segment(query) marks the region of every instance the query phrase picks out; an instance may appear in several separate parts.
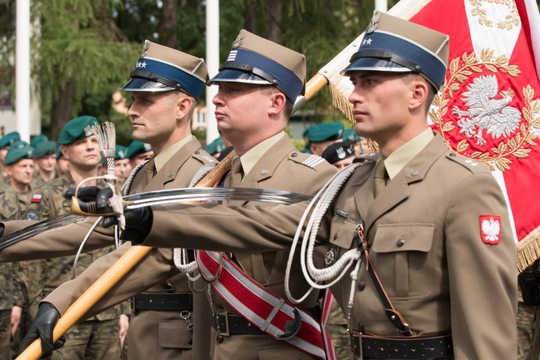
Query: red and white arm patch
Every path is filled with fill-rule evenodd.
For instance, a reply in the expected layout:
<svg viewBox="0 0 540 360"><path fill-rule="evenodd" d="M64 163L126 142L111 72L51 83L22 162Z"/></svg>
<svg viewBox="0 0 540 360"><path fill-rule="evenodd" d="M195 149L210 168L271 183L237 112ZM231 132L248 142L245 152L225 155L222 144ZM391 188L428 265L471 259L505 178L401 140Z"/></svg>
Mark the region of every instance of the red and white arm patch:
<svg viewBox="0 0 540 360"><path fill-rule="evenodd" d="M499 244L502 232L501 225L501 217L498 215L480 215L479 217L480 233L482 241L487 244L494 245Z"/></svg>
<svg viewBox="0 0 540 360"><path fill-rule="evenodd" d="M32 203L40 203L42 199L42 194L33 194L31 200Z"/></svg>

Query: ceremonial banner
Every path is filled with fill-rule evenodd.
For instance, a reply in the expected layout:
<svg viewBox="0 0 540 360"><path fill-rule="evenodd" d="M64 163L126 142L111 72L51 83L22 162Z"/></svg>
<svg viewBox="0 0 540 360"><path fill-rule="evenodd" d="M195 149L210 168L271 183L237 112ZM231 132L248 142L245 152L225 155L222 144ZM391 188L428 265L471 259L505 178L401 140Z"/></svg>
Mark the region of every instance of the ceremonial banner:
<svg viewBox="0 0 540 360"><path fill-rule="evenodd" d="M538 7L534 0L453 0L405 0L399 2L389 13L450 35L450 51L449 64L445 83L436 97L429 118L432 127L441 134L450 148L471 159L471 164L483 163L492 170L506 197L518 253L518 269L521 271L540 257L540 149L538 136L540 129L540 87L538 73L540 54L535 57L534 47L540 47L540 25ZM352 90L350 82L334 72L333 77L328 77L335 104L352 119L346 98ZM352 54L351 50L358 47L350 46L349 54L342 56L342 61Z"/></svg>

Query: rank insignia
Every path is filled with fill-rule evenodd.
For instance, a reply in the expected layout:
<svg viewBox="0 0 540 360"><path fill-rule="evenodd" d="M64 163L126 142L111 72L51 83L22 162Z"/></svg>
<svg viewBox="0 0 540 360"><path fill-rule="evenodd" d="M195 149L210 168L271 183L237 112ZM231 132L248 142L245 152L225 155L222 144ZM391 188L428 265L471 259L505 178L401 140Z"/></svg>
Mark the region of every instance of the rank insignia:
<svg viewBox="0 0 540 360"><path fill-rule="evenodd" d="M483 242L487 244L494 245L498 244L500 242L501 234L501 217L498 215L480 215L479 220L480 230L480 234Z"/></svg>

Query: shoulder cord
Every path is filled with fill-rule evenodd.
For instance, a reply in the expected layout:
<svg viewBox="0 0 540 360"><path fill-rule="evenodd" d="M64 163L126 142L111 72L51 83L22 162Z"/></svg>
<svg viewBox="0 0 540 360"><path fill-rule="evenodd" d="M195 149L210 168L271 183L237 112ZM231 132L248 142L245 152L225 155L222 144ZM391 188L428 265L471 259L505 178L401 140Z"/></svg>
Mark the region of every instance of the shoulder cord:
<svg viewBox="0 0 540 360"><path fill-rule="evenodd" d="M87 233L81 244L78 249L73 264L72 275L74 279L77 276L76 271L78 261L83 248L85 244L89 238L91 233L93 232L97 225L103 218L102 216L99 216ZM148 159L143 161L134 168L129 175L121 189L122 196L128 193L132 182L136 174L149 160ZM114 230L115 248L117 248L121 245L119 238L119 231L118 226L114 226Z"/></svg>
<svg viewBox="0 0 540 360"><path fill-rule="evenodd" d="M189 262L189 252L194 250L190 250L182 248L173 248L173 256L174 264L180 272L185 273L188 278L190 282L190 288L192 282L194 282L200 278L200 274L194 275L194 271L197 270L197 265L196 261ZM208 164L200 168L195 175L191 181L189 185L190 188L195 186L201 179L216 166L212 164ZM193 291L200 292L193 289Z"/></svg>
<svg viewBox="0 0 540 360"><path fill-rule="evenodd" d="M351 274L351 277L355 278L361 262L361 250L357 249L352 249L343 254L337 262L329 267L318 270L313 262L313 253L318 232L322 218L338 192L346 181L362 163L355 163L341 170L332 177L314 197L306 209L300 221L290 250L285 276L285 289L287 297L292 303L300 303L306 299L313 289L325 289L330 287L337 282L345 275L347 270L357 261L355 269ZM289 283L291 267L294 260L294 255L298 242L301 233L307 218L311 211L311 214L304 234L300 252L302 271L306 280L311 287L301 298L297 299L292 296ZM334 279L334 280L326 284L321 283Z"/></svg>

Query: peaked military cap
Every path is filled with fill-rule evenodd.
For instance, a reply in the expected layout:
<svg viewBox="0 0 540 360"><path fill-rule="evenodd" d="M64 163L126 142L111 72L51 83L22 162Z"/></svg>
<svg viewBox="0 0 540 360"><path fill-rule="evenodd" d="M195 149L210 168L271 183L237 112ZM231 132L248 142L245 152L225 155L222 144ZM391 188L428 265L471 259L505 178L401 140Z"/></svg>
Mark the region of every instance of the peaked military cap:
<svg viewBox="0 0 540 360"><path fill-rule="evenodd" d="M375 11L370 23L367 28L358 51L350 58L350 64L342 71L346 76L349 71L364 70L394 72L414 72L421 75L437 89L444 83L449 53L449 36L431 29L381 12Z"/></svg>
<svg viewBox="0 0 540 360"><path fill-rule="evenodd" d="M203 59L182 52L174 49L145 40L143 46L140 56L135 69L130 75L131 79L122 87L121 91L143 91L160 92L176 90L180 90L192 96L197 99L199 99L205 86L208 76L207 67Z"/></svg>
<svg viewBox="0 0 540 360"><path fill-rule="evenodd" d="M125 157L130 159L139 154L151 151L152 149L151 145L149 144L134 140L128 147L126 155L127 156Z"/></svg>
<svg viewBox="0 0 540 360"><path fill-rule="evenodd" d="M330 164L334 164L340 161L355 155L354 148L350 141L343 141L341 142L333 143L326 148L321 155L321 157L328 161Z"/></svg>
<svg viewBox="0 0 540 360"><path fill-rule="evenodd" d="M25 146L19 147L15 147L11 146L8 151L5 157L4 164L6 165L10 165L15 163L22 159L26 158L31 159L33 158L33 148L27 145Z"/></svg>
<svg viewBox="0 0 540 360"><path fill-rule="evenodd" d="M89 131L88 127L99 124L98 120L94 117L90 116L81 116L71 120L65 124L60 133L58 141L58 144L64 145L68 145L72 143L77 140L89 137L94 134Z"/></svg>
<svg viewBox="0 0 540 360"><path fill-rule="evenodd" d="M309 130L307 137L307 141L314 143L332 140L336 140L341 138L344 130L344 125L340 122L330 122L312 126Z"/></svg>
<svg viewBox="0 0 540 360"><path fill-rule="evenodd" d="M48 139L46 135L38 135L33 137L30 143L30 147L31 145L35 150L36 146L41 142L49 140Z"/></svg>
<svg viewBox="0 0 540 360"><path fill-rule="evenodd" d="M126 159L127 157L127 148L121 145L116 145L115 150L115 160L119 160Z"/></svg>
<svg viewBox="0 0 540 360"><path fill-rule="evenodd" d="M224 143L221 138L222 137L218 137L205 147L204 150L210 154L211 155L218 153L221 153L226 147Z"/></svg>
<svg viewBox="0 0 540 360"><path fill-rule="evenodd" d="M39 159L44 157L48 155L56 154L57 144L53 141L45 140L47 141L42 141L37 144L34 149L34 157L35 159Z"/></svg>
<svg viewBox="0 0 540 360"><path fill-rule="evenodd" d="M298 96L304 94L306 71L306 59L304 55L242 29L233 43L227 61L220 66L218 74L210 80L209 84L221 82L235 82L277 86L293 103Z"/></svg>
<svg viewBox="0 0 540 360"><path fill-rule="evenodd" d="M20 140L20 135L19 133L15 131L16 132L11 132L5 135L1 138L0 139L0 148L2 148L8 146L9 146L14 142L18 140Z"/></svg>
<svg viewBox="0 0 540 360"><path fill-rule="evenodd" d="M343 131L342 140L345 141L357 142L361 141L361 137L357 135L353 128L350 128Z"/></svg>

